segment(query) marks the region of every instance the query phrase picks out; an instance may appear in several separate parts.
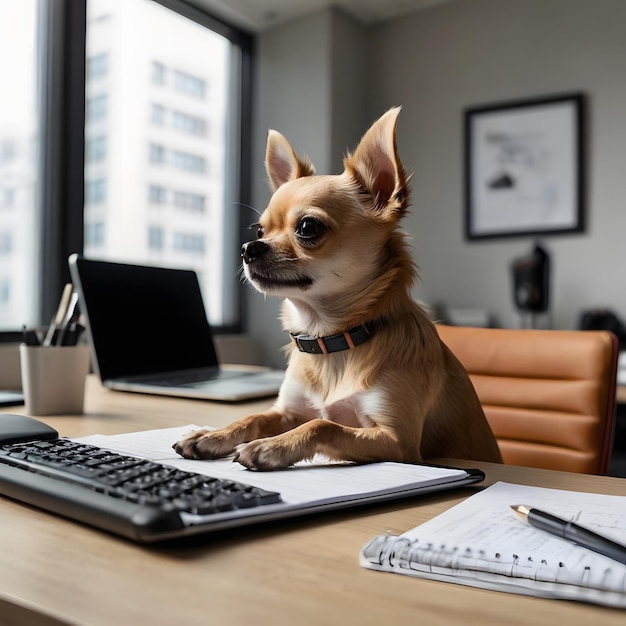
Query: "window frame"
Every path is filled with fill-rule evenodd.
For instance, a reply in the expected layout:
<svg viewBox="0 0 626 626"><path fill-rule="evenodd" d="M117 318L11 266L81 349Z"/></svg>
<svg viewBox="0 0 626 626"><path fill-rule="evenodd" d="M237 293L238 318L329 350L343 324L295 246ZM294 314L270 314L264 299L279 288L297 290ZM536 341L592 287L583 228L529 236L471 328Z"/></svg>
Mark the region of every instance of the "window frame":
<svg viewBox="0 0 626 626"><path fill-rule="evenodd" d="M84 174L85 158L85 114L87 0L39 0L38 38L41 42L39 76L41 144L39 161L40 187L38 194L40 268L39 320L44 325L53 316L64 284L70 281L67 259L70 254L84 251L84 224L83 213L85 198ZM242 208L251 203L251 168L253 36L232 26L185 0L151 0L222 35L238 46L241 52L240 82L233 86L239 90L238 196ZM243 289L239 285L235 288L237 321L232 325L214 327L214 332L237 333L242 331L244 316ZM0 331L0 343L20 341L22 332L16 331ZM249 214L243 208L235 225L238 237L243 233Z"/></svg>

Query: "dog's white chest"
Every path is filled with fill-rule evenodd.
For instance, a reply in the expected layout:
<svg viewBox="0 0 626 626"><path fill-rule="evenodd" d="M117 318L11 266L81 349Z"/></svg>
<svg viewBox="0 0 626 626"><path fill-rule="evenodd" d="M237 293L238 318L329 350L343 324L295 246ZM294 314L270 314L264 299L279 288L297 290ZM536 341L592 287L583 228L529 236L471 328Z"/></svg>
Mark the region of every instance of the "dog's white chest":
<svg viewBox="0 0 626 626"><path fill-rule="evenodd" d="M376 407L380 401L379 394L374 390L356 392L340 397L325 398L313 394L293 380L289 380L281 390L281 400L286 410L299 416L311 419L319 418L324 419L352 427L370 427L376 425L369 415L376 415Z"/></svg>
<svg viewBox="0 0 626 626"><path fill-rule="evenodd" d="M357 394L322 407L320 411L322 418L351 427L371 427L374 423L364 409L361 394Z"/></svg>

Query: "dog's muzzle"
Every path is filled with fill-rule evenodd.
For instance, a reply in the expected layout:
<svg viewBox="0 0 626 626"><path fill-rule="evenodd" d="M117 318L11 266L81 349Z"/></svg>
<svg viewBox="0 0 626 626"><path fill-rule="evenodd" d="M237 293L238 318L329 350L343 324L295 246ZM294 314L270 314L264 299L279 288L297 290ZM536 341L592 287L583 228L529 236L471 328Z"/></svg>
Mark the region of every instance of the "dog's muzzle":
<svg viewBox="0 0 626 626"><path fill-rule="evenodd" d="M268 244L260 240L248 242L243 244L241 251L241 256L246 264L250 264L262 256L265 255L270 248Z"/></svg>

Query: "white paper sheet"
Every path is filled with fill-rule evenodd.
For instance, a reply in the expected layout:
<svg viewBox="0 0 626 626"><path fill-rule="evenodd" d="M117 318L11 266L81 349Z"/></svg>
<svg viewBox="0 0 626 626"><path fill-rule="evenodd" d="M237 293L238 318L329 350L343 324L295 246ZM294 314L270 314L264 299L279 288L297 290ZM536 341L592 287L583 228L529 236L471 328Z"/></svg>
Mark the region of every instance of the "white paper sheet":
<svg viewBox="0 0 626 626"><path fill-rule="evenodd" d="M318 503L356 498L360 495L395 492L410 488L458 481L468 475L464 470L395 463L377 463L365 465L302 463L286 470L263 472L251 471L230 459L211 461L189 460L181 458L172 448L173 444L191 431L210 427L191 424L186 426L108 436L104 435L91 435L76 440L133 456L145 458L175 466L182 470L235 480L268 490L279 492L287 504Z"/></svg>

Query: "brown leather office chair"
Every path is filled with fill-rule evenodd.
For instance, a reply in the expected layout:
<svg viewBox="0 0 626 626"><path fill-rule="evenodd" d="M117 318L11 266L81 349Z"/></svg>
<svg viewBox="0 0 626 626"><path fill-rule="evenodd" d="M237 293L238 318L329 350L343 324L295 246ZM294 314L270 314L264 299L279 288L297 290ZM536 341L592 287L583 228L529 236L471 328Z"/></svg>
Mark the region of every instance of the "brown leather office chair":
<svg viewBox="0 0 626 626"><path fill-rule="evenodd" d="M594 474L607 474L611 454L615 415L616 374L618 351L617 337L606 331L519 330L458 327L439 325L438 330L441 338L466 368L497 440L505 463L509 464Z"/></svg>

